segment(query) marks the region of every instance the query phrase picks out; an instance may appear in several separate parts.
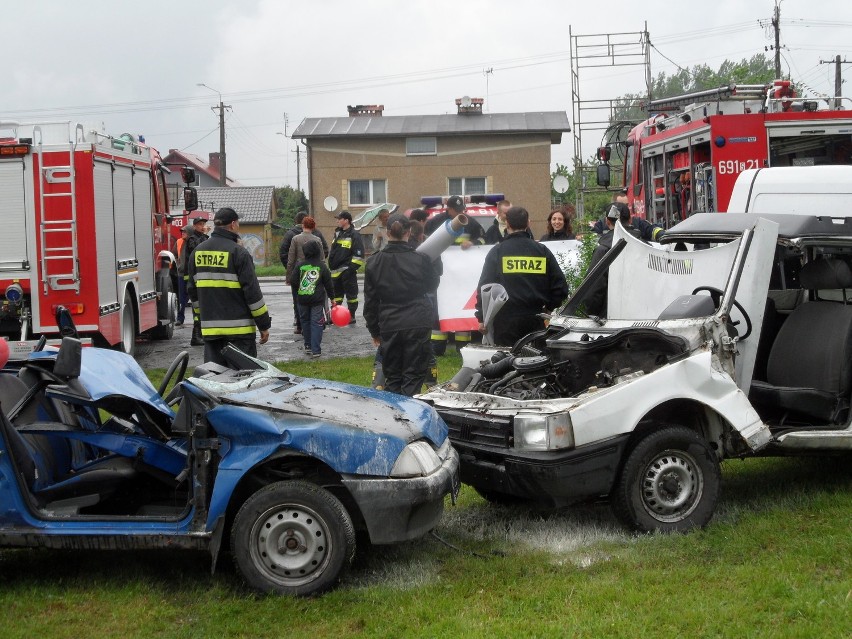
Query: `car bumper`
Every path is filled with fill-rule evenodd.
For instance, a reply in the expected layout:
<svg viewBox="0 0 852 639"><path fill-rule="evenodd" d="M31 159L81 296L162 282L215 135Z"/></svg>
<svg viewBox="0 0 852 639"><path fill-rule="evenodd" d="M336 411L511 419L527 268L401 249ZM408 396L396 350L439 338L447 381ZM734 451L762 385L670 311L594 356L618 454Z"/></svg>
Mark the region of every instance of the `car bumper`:
<svg viewBox="0 0 852 639"><path fill-rule="evenodd" d="M421 537L436 526L443 512L444 498L447 494L457 495L459 484L459 460L456 451L450 448L448 456L440 468L429 476L403 479L384 479L343 477L343 483L355 500L363 517L373 544L385 544L401 542Z"/></svg>
<svg viewBox="0 0 852 639"><path fill-rule="evenodd" d="M453 444L459 452L461 466L460 473L461 481L475 488L533 500L552 506L559 506L609 494L617 477L628 436L624 436L572 450L519 453L511 449L472 444L454 440Z"/></svg>

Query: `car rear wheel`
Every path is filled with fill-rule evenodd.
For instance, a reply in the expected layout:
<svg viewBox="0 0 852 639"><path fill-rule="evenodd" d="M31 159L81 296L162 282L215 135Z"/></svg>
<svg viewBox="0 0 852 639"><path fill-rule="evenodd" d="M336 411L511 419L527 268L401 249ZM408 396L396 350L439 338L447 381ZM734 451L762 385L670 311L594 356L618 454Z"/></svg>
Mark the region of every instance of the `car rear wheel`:
<svg viewBox="0 0 852 639"><path fill-rule="evenodd" d="M719 496L721 480L719 465L714 453L700 435L691 429L679 426L668 426L654 432L642 439L629 454L611 499L613 509L617 517L626 525L639 531L682 532L705 526L711 519Z"/></svg>
<svg viewBox="0 0 852 639"><path fill-rule="evenodd" d="M351 565L355 554L355 533L351 518L345 508L336 497L326 490L308 482L298 481L285 481L269 485L251 496L242 506L235 519L231 536L232 551L237 567L250 587L259 591L301 596L319 593L333 586Z"/></svg>

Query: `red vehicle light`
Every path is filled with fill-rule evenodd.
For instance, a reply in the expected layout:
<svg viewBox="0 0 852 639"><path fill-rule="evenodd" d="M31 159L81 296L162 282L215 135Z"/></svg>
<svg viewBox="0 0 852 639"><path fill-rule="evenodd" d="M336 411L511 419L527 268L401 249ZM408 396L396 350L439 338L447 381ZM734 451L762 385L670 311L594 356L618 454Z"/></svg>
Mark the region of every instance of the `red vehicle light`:
<svg viewBox="0 0 852 639"><path fill-rule="evenodd" d="M82 315L84 312L84 303L69 303L71 304L55 305L52 306L52 310L55 315L59 306L63 306L67 309L70 314L75 315Z"/></svg>
<svg viewBox="0 0 852 639"><path fill-rule="evenodd" d="M30 152L30 145L26 144L13 144L11 145L6 145L0 146L0 157L22 157L28 155Z"/></svg>

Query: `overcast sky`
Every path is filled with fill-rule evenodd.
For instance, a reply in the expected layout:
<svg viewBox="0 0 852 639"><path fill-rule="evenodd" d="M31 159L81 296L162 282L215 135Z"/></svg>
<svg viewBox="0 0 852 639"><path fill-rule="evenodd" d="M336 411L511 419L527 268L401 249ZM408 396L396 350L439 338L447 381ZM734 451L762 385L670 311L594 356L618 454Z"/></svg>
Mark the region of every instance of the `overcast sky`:
<svg viewBox="0 0 852 639"><path fill-rule="evenodd" d="M205 157L219 147L217 115L211 110L221 96L231 108L226 117L228 174L246 185L296 185L296 142L277 133L291 133L305 117L347 116L346 105L383 103L385 116L455 112L454 99L465 95L486 98L485 112L564 111L572 118L569 27L575 37L609 33L638 34L647 26L652 44L651 61L653 75L703 63L716 69L724 59L739 60L762 52L774 41L770 25L775 0L718 0L703 3L537 0L207 0L30 0L16 3L4 22L2 52L4 84L0 120L39 121L72 120L103 125L107 134L140 133L164 154L174 147ZM852 76L852 13L847 0L782 0L781 11L782 70L814 92L834 94L834 64L819 64L838 55L851 61L842 67L844 76ZM642 67L580 71L580 97L599 100L645 89ZM553 163L572 164L573 138L568 133L553 151ZM302 187L307 184L302 153ZM844 96L850 96L849 83L844 83Z"/></svg>

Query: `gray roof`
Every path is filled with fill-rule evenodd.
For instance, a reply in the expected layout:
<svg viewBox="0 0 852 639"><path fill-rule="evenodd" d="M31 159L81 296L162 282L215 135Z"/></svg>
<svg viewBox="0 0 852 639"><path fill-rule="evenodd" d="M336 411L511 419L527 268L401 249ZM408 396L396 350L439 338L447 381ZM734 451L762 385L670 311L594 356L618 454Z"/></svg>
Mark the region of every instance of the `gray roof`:
<svg viewBox="0 0 852 639"><path fill-rule="evenodd" d="M197 187L200 208L217 210L223 207L232 208L239 214L241 224L265 224L269 222L273 204L274 186L258 186L254 187Z"/></svg>
<svg viewBox="0 0 852 639"><path fill-rule="evenodd" d="M562 133L571 131L567 114L563 111L545 112L487 114L450 114L436 115L335 117L331 118L305 118L292 135L293 138L377 137L449 136L487 134L550 133L552 143L561 143Z"/></svg>

